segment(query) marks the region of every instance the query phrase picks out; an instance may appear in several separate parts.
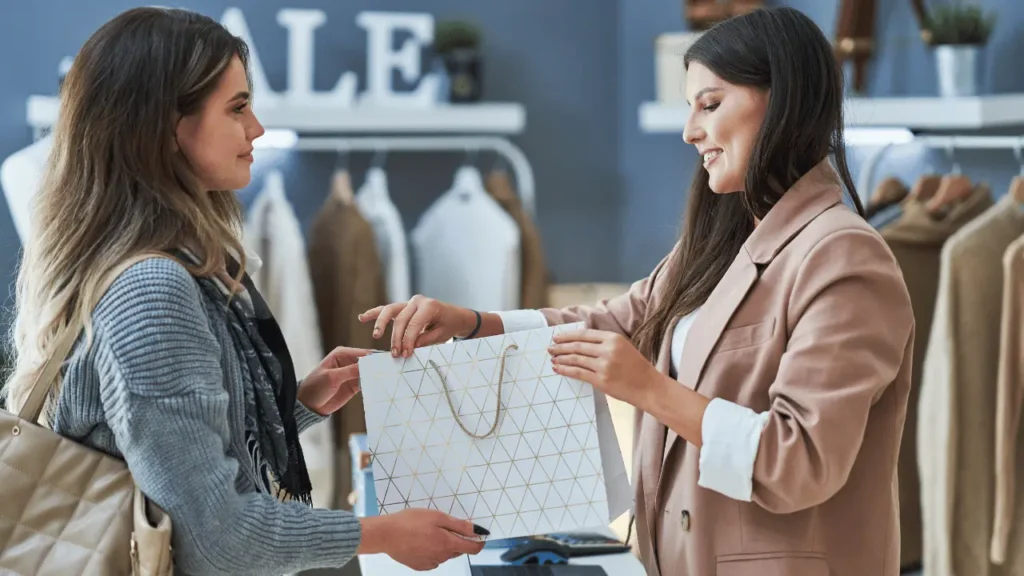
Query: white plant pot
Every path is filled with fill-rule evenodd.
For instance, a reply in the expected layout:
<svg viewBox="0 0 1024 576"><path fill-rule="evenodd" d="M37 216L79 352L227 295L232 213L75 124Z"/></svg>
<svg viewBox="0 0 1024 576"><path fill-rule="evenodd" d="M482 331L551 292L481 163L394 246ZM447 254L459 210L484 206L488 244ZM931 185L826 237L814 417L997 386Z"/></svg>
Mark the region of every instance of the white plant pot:
<svg viewBox="0 0 1024 576"><path fill-rule="evenodd" d="M661 34L655 40L655 58L656 94L658 102L665 104L672 104L685 103L685 78L684 57L687 50L704 32L677 32Z"/></svg>
<svg viewBox="0 0 1024 576"><path fill-rule="evenodd" d="M942 45L934 48L940 96L950 98L976 95L979 91L979 69L981 48L977 46L959 45Z"/></svg>

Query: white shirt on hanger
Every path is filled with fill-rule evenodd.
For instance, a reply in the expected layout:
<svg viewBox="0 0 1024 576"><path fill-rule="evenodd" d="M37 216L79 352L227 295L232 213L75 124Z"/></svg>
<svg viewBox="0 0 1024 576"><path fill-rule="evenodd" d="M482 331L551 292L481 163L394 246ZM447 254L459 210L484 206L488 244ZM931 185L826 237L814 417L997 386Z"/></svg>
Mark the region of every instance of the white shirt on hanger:
<svg viewBox="0 0 1024 576"><path fill-rule="evenodd" d="M0 166L0 185L3 189L16 230L24 246L29 236L32 207L42 181L43 173L52 145L52 135L48 135L9 156Z"/></svg>
<svg viewBox="0 0 1024 576"><path fill-rule="evenodd" d="M520 232L516 223L485 190L478 171L474 168L462 167L458 171L452 188L444 194L424 213L412 235L417 266L419 291L426 296L457 305L478 310L513 310L519 307L521 267L520 256Z"/></svg>
<svg viewBox="0 0 1024 576"><path fill-rule="evenodd" d="M751 501L753 470L762 432L770 416L768 412L757 413L748 408L720 398L713 398L707 407L702 422L702 435L703 445L700 451L698 485L718 492L737 500ZM548 325L542 313L536 310L515 310L507 312L498 312L503 324L505 333L541 328ZM698 308L678 321L674 329L670 349L671 359L670 370L675 375L682 360L685 341L700 309Z"/></svg>
<svg viewBox="0 0 1024 576"><path fill-rule="evenodd" d="M412 289L410 277L410 264L406 236L400 213L392 201L388 192L386 173L381 168L371 168L367 173L365 182L356 195L356 205L362 216L373 228L375 241L386 283L388 301L393 302L403 302L412 298Z"/></svg>

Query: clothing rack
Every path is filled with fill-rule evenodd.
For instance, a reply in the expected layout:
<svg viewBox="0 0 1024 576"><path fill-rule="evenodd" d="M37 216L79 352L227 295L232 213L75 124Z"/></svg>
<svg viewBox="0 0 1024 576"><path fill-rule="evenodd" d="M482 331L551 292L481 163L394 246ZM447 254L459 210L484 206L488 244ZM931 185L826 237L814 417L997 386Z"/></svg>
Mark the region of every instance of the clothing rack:
<svg viewBox="0 0 1024 576"><path fill-rule="evenodd" d="M907 137L903 138L895 137L889 142L880 142L881 146L869 156L860 172L857 183L857 189L862 201L866 202L871 193L874 174L881 160L891 147L910 144L932 148L944 148L957 170L958 166L953 155L957 149L992 149L1013 150L1017 160L1024 168L1024 157L1021 152L1024 147L1024 135L1018 136L971 136L949 135L922 135L918 136L907 133Z"/></svg>
<svg viewBox="0 0 1024 576"><path fill-rule="evenodd" d="M392 151L413 152L461 151L472 153L484 150L491 151L506 159L513 170L518 190L525 209L530 216L535 218L535 186L532 168L524 152L506 138L482 136L428 136L424 137L402 136L368 137L325 137L299 136L293 149L308 151L332 151L341 153L355 151L384 153Z"/></svg>

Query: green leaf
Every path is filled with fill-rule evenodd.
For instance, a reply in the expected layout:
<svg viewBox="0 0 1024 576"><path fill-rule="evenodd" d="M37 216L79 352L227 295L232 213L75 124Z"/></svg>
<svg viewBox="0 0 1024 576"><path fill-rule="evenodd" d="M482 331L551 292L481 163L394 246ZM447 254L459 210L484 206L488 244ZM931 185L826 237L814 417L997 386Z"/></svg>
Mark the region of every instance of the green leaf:
<svg viewBox="0 0 1024 576"><path fill-rule="evenodd" d="M988 14L979 6L955 0L937 6L929 11L926 17L925 27L931 34L929 42L931 46L944 45L981 45L987 42L994 27L996 15L994 11Z"/></svg>
<svg viewBox="0 0 1024 576"><path fill-rule="evenodd" d="M448 20L437 22L435 26L434 39L434 49L436 53L443 55L458 49L479 49L481 41L481 30L476 24L463 20Z"/></svg>

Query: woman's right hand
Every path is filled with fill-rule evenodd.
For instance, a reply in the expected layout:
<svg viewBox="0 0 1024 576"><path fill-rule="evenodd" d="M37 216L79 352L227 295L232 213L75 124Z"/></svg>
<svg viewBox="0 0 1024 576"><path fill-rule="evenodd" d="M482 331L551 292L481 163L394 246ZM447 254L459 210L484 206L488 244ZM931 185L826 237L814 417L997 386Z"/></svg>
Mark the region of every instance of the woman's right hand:
<svg viewBox="0 0 1024 576"><path fill-rule="evenodd" d="M363 518L361 522L363 534L357 555L384 553L396 561L415 570L421 571L434 569L444 562L466 554L477 554L483 549L484 543L474 531L474 526L470 521L458 519L435 510L410 508L391 515Z"/></svg>
<svg viewBox="0 0 1024 576"><path fill-rule="evenodd" d="M359 315L359 320L364 323L375 321L372 335L375 339L381 336L389 322L394 321L391 346L392 357L410 357L416 348L444 342L453 337L470 335L476 325L476 314L471 310L448 304L424 296L416 295L407 302L394 303L374 308Z"/></svg>

